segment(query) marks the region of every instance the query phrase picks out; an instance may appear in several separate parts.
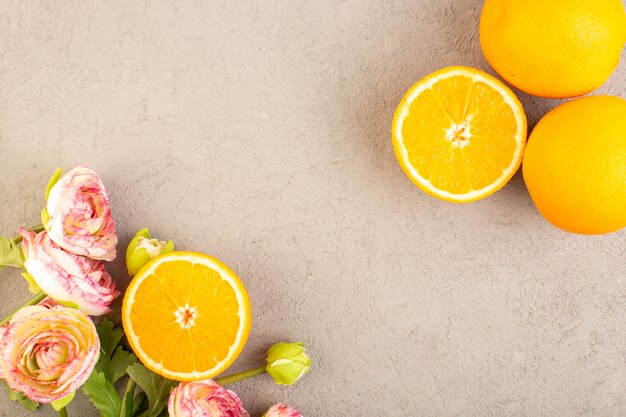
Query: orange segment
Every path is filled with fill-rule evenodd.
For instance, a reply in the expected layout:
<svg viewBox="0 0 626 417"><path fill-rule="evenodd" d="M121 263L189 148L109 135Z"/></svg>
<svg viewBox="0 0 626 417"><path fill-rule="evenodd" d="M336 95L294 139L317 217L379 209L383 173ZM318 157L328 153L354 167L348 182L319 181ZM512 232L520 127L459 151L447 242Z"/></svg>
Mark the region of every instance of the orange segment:
<svg viewBox="0 0 626 417"><path fill-rule="evenodd" d="M397 158L406 175L420 188L431 195L445 200L459 203L470 202L486 197L504 186L520 166L526 138L526 119L521 103L510 89L493 77L479 70L467 67L449 67L431 74L414 85L407 93L399 105L394 117L392 129L392 139Z"/></svg>
<svg viewBox="0 0 626 417"><path fill-rule="evenodd" d="M243 285L232 270L215 258L195 252L171 252L155 259L142 268L130 284L125 294L122 312L123 324L130 344L136 354L146 367L167 378L184 381L198 380L214 377L229 367L242 350L250 331L251 319L249 298Z"/></svg>

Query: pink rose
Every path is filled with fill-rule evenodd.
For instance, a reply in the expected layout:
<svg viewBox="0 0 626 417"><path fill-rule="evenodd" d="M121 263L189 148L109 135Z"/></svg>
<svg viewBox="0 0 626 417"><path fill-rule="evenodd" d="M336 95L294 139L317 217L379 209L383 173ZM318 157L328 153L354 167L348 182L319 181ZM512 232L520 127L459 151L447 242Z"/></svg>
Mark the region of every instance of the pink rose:
<svg viewBox="0 0 626 417"><path fill-rule="evenodd" d="M296 410L294 408L288 407L281 403L278 403L271 407L264 415L264 417L302 417L302 415Z"/></svg>
<svg viewBox="0 0 626 417"><path fill-rule="evenodd" d="M104 315L110 311L109 305L120 293L101 261L79 256L63 250L51 240L49 234L44 231L37 234L27 231L22 228L20 232L23 237L24 268L43 292L53 299L60 303L76 305L84 313L94 316Z"/></svg>
<svg viewBox="0 0 626 417"><path fill-rule="evenodd" d="M170 395L168 403L168 409L170 417L195 417L199 416L214 417L249 417L249 414L244 410L241 402L237 395L233 392L225 389L210 379L192 382L182 382L174 389Z"/></svg>
<svg viewBox="0 0 626 417"><path fill-rule="evenodd" d="M77 255L86 256L90 258L110 261L115 259L117 239L108 199L103 184L94 171L84 166L80 166L73 169L61 177L50 189L47 198L47 205L42 215L43 224L53 241L62 248Z"/></svg>
<svg viewBox="0 0 626 417"><path fill-rule="evenodd" d="M58 303L49 297L46 297L36 305L39 306L43 307L47 309L51 309L57 306L61 306ZM5 325L0 326L0 341L1 341L9 325L9 323L3 324ZM4 379L4 377L2 372L2 368L0 365L0 379Z"/></svg>
<svg viewBox="0 0 626 417"><path fill-rule="evenodd" d="M0 373L11 389L22 393L29 399L42 403L48 403L62 398L72 393L84 383L92 371L98 359L100 346L95 326L89 318L78 310L60 306L49 308L41 306L31 306L23 308L16 313L2 333L0 341Z"/></svg>

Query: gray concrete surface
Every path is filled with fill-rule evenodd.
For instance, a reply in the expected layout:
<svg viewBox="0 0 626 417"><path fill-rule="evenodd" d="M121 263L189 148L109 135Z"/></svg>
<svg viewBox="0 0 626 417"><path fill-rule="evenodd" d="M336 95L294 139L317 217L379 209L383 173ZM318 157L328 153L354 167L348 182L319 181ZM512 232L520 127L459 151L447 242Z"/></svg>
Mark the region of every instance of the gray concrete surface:
<svg viewBox="0 0 626 417"><path fill-rule="evenodd" d="M505 188L488 199L461 207L434 200L412 186L394 160L389 131L394 107L411 84L433 70L457 63L488 69L477 40L480 0L213 1L157 2L125 1L3 1L0 8L0 233L11 234L20 226L38 222L46 181L57 166L68 169L82 162L97 170L109 190L123 251L133 232L147 225L158 237L174 239L178 247L206 252L230 264L246 283L253 302L254 324L249 342L232 371L256 365L272 341L301 340L309 346L315 369L296 386L280 388L264 377L233 386L254 417L278 400L291 404L307 416L626 416L625 231L596 238L562 233L543 220L532 205L519 173ZM7 313L29 295L18 273L2 272L0 313ZM521 95L532 125L558 102ZM600 91L626 97L626 61ZM69 406L70 416L87 417L98 415L82 396ZM0 392L0 416L28 416ZM121 257L109 267L122 288L128 283ZM47 406L37 416L55 415Z"/></svg>

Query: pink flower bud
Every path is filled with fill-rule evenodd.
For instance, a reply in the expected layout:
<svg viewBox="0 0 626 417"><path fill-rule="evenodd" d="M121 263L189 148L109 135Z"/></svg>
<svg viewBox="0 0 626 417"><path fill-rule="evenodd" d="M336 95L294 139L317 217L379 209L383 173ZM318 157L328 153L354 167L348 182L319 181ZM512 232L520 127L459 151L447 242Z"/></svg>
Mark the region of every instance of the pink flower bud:
<svg viewBox="0 0 626 417"><path fill-rule="evenodd" d="M278 403L271 407L266 413L263 417L302 417L302 415L296 410L294 408L288 407L281 403Z"/></svg>
<svg viewBox="0 0 626 417"><path fill-rule="evenodd" d="M20 229L23 239L24 267L42 291L57 302L68 305L74 305L86 314L97 316L105 314L110 311L109 304L120 294L101 261L83 257L63 250L51 240L49 234L45 232L35 233Z"/></svg>
<svg viewBox="0 0 626 417"><path fill-rule="evenodd" d="M29 399L42 403L48 403L69 395L84 383L92 371L98 359L100 345L95 326L89 318L78 310L60 306L49 308L41 306L31 306L23 308L17 312L3 331L0 341L0 364L1 374L11 389L22 393Z"/></svg>
<svg viewBox="0 0 626 417"><path fill-rule="evenodd" d="M60 304L53 299L49 297L47 297L38 303L37 304L37 305L50 309L54 308L54 307L62 305L63 304Z"/></svg>
<svg viewBox="0 0 626 417"><path fill-rule="evenodd" d="M73 169L64 175L50 188L47 200L47 205L42 216L43 224L53 241L58 245L69 252L91 258L110 261L115 259L117 239L108 199L103 184L94 171L84 166L80 166Z"/></svg>
<svg viewBox="0 0 626 417"><path fill-rule="evenodd" d="M215 417L249 417L249 414L244 410L241 402L237 395L233 392L225 389L210 379L192 382L181 382L172 392L169 398L168 405L168 409L170 417L194 417L198 416Z"/></svg>

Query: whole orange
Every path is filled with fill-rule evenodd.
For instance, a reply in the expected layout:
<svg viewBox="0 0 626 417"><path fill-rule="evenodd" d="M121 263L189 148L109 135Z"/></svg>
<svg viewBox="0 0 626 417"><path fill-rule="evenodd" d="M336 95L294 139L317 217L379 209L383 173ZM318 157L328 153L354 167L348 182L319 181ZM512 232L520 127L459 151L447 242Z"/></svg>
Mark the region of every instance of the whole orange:
<svg viewBox="0 0 626 417"><path fill-rule="evenodd" d="M480 22L480 42L487 61L506 81L523 91L541 97L563 98L583 95L600 87L617 67L626 38L626 14L621 0L486 0Z"/></svg>
<svg viewBox="0 0 626 417"><path fill-rule="evenodd" d="M592 96L571 101L557 107L541 119L530 136L523 161L523 176L533 201L543 216L556 226L566 231L583 234L601 234L613 232L626 227L626 100L609 96Z"/></svg>

